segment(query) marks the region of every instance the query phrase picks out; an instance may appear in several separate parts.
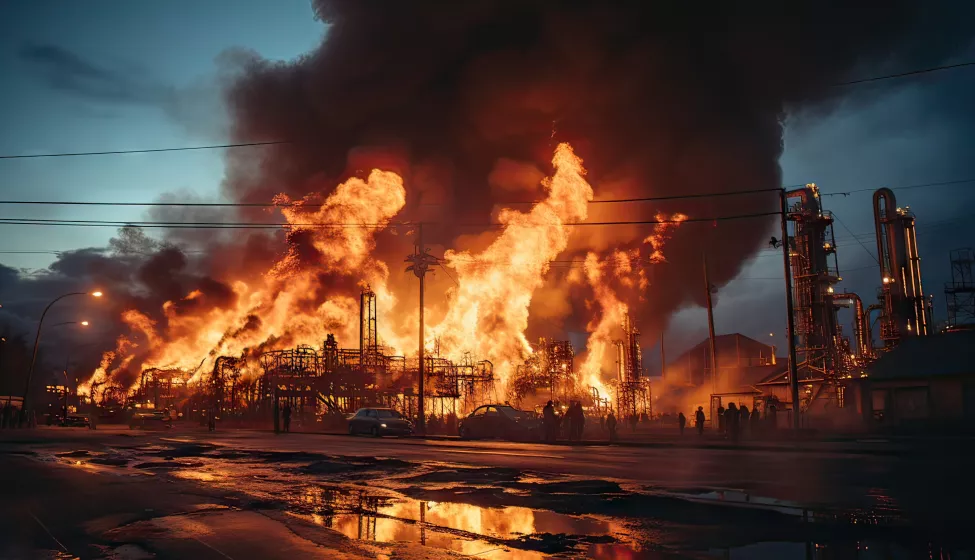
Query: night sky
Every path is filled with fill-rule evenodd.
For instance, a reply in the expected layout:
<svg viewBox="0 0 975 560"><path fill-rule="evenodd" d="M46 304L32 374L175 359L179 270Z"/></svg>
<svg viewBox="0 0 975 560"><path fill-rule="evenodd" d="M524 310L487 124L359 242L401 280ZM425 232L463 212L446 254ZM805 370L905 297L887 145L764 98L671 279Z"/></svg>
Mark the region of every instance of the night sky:
<svg viewBox="0 0 975 560"><path fill-rule="evenodd" d="M164 2L4 0L0 5L0 155L159 148L227 142L227 121L220 98L227 63L248 50L270 60L291 60L311 50L327 31L304 0L172 0ZM785 149L780 161L784 186L815 182L824 194L825 207L835 213L842 289L857 292L870 304L879 281L871 202L872 189L973 179L967 183L895 191L899 204L916 212L925 291L934 295L936 323L946 320L943 284L950 280L949 250L975 246L975 226L970 218L975 196L975 66L962 68L844 87L844 101L830 110L790 113L786 122ZM26 200L151 201L167 193L218 201L225 172L221 149L178 153L0 160L0 198ZM783 341L784 313L781 253L768 248L747 264L737 279L720 288L714 313L718 333L739 332L763 340ZM0 251L58 251L104 246L115 233L114 229L1 225ZM140 208L2 207L2 217L110 219L145 219ZM707 333L702 309L694 307L676 314L668 331L668 354L694 344ZM0 255L1 264L29 273L55 261L54 253ZM861 69L864 78L916 68ZM975 60L975 44L962 55L943 64Z"/></svg>

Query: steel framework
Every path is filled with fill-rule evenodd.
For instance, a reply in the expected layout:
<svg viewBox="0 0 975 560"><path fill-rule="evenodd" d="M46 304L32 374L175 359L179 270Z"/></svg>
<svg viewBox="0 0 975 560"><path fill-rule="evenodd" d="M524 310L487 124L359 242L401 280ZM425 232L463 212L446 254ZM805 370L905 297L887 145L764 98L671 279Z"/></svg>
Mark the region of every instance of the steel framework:
<svg viewBox="0 0 975 560"><path fill-rule="evenodd" d="M649 380L644 374L639 338L640 333L627 314L622 320L623 339L616 341L617 353L617 378L614 383L617 414L620 418L640 417L644 415L652 416L652 398Z"/></svg>
<svg viewBox="0 0 975 560"><path fill-rule="evenodd" d="M973 277L973 264L975 264L975 252L970 248L952 250L950 256L951 260L952 282L945 284L945 294L948 317L947 330L953 330L970 329L975 328L975 277Z"/></svg>

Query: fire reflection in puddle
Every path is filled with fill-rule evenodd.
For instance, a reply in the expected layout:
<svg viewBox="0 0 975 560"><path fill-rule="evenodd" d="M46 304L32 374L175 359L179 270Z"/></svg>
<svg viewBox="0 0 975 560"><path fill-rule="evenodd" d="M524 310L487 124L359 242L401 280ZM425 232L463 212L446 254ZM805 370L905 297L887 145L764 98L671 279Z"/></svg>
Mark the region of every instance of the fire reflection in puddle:
<svg viewBox="0 0 975 560"><path fill-rule="evenodd" d="M314 523L337 531L352 539L380 542L411 542L484 558L540 559L559 552L584 552L594 541L615 542L623 533L620 524L588 517L578 517L519 507L487 508L464 503L421 501L395 496L379 496L362 492L324 488L308 488L300 499L301 505ZM628 546L619 546L632 551Z"/></svg>

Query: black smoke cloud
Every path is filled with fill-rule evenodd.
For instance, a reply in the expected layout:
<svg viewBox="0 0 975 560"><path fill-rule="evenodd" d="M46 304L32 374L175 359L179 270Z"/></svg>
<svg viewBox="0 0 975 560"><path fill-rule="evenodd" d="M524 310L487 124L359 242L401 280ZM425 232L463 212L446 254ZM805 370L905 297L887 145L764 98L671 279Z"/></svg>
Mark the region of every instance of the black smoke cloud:
<svg viewBox="0 0 975 560"><path fill-rule="evenodd" d="M974 6L971 2L918 3L905 0L880 3L803 2L695 3L513 0L468 2L351 0L315 1L312 8L328 27L321 46L292 62L272 62L234 52L232 78L225 92L233 141L288 140L288 144L228 152L224 193L233 201L266 203L282 191L297 200L309 192L327 192L343 179L379 167L401 172L407 181L408 203L402 217L445 224L428 234L447 247L463 245L480 231L461 225L486 223L499 203L526 201L539 196L524 181L547 172L555 143L568 140L585 160L597 198L673 195L779 187L783 118L798 109L805 115L828 113L851 89L832 85L860 77L934 66L970 46ZM97 308L103 344L92 349L88 371L97 364L97 352L114 347L114 336L129 330L118 321L121 310L137 309L158 320L167 300L178 313L233 301L229 280L256 278L282 255L283 236L258 232L227 236L177 229L162 237L193 249L183 252L126 228L107 249L67 252L44 274L28 275L0 268L5 321L29 332L45 303L58 294L97 286L110 295ZM701 253L707 250L714 284L722 285L735 276L744 260L776 234L772 218L683 225L665 249L669 263L651 268L652 292L638 315L645 332L658 327L675 309L702 299ZM34 45L20 54L51 87L93 102L164 105L175 98L166 87L51 46ZM641 205L592 205L592 219L646 219L661 211L708 217L776 210L775 196L753 195ZM587 249L632 246L650 231L642 227L577 229L568 258L577 258ZM591 317L582 303L565 308L562 326L551 313L531 329L581 330ZM222 222L228 214L166 209L155 212L153 219ZM408 237L382 234L378 253L389 263L401 263ZM68 320L71 310L96 309L91 302L73 301L58 310ZM864 104L891 84L877 83L856 99ZM556 269L546 289L563 290L565 270ZM234 218L275 221L254 208ZM356 279L324 279L350 292ZM433 280L432 289L451 285L444 276ZM186 298L194 289L204 293L204 298ZM569 301L580 302L588 295L583 291Z"/></svg>
<svg viewBox="0 0 975 560"><path fill-rule="evenodd" d="M226 283L201 271L207 270L200 256L188 255L176 247L153 240L136 228L127 227L120 230L106 248L91 248L65 252L47 269L30 273L0 265L0 294L4 300L0 312L0 334L6 337L21 336L31 345L42 310L55 298L66 293L101 291L105 294L100 298L79 296L66 298L53 306L44 321L40 359L35 379L39 383L48 382L52 371L60 372L65 359L71 359L70 369L85 378L98 366L102 352L114 348L119 333L129 333L130 329L120 318L125 310L139 310L155 322L164 322L163 303L172 302L169 312L177 315L197 313L213 307L223 307L235 303L236 295ZM4 374L25 381L26 369L9 370L10 364L3 363ZM90 327L84 329L74 326L55 327L58 322L90 320ZM145 341L133 335L133 341L145 348ZM130 372L132 379L119 379L123 384L132 382L137 372ZM196 297L186 297L193 291L200 292Z"/></svg>
<svg viewBox="0 0 975 560"><path fill-rule="evenodd" d="M918 3L911 1L848 3L836 1L705 3L516 0L479 2L315 0L314 13L329 26L321 46L295 61L283 64L254 57L244 62L227 94L234 140L290 140L268 150L259 162L246 153L230 154L225 189L229 196L245 202L264 202L282 190L295 198L378 165L404 173L410 195L405 217L446 222L439 239L449 247L471 231L457 224L487 222L494 205L518 197L517 189L492 188L489 178L514 161L546 170L556 141L569 141L584 159L598 197L663 196L779 187L784 118L792 111L826 114L851 90L837 85L857 78L936 65L971 45L974 5L969 2ZM670 262L653 269L653 293L639 313L645 330L655 329L678 307L702 300L701 253L708 252L713 283L723 285L736 275L742 263L777 233L772 218L684 225L665 249ZM775 211L778 197L770 194L672 202L638 208L604 205L592 210L597 219L651 218L657 210L706 217ZM575 235L574 250L634 244L647 230L586 228ZM589 317L581 304L565 327L580 331ZM880 83L856 98L862 103L887 86Z"/></svg>

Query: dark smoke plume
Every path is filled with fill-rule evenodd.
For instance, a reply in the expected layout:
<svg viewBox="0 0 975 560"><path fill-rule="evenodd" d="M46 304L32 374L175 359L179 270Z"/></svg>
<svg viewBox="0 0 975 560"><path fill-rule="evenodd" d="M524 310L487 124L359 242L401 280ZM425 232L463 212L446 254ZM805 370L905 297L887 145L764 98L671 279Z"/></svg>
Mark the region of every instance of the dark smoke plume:
<svg viewBox="0 0 975 560"><path fill-rule="evenodd" d="M856 78L935 65L970 45L975 4L968 2L920 3L908 0L889 2L694 2L526 0L454 2L424 1L314 0L314 12L328 26L321 46L292 63L247 60L227 94L234 140L288 140L292 143L271 148L259 163L244 153L230 155L225 189L232 198L263 203L282 190L295 198L376 166L403 172L410 197L405 216L448 223L440 240L449 247L472 230L448 224L486 223L496 203L531 200L539 193L519 186L522 178L547 171L555 142L570 141L585 161L598 198L671 195L780 187L779 157L783 149L783 119L790 110L825 111L852 90L835 85ZM701 252L708 250L714 284L727 283L774 232L773 218L684 225L665 249L669 262L653 270L654 293L640 314L645 331L655 329L678 307L700 300ZM650 218L657 210L707 217L777 210L776 196L765 194L642 205L605 205L592 208L592 219ZM576 233L575 250L632 244L648 232L644 227L587 229ZM565 328L581 331L589 315L581 304Z"/></svg>
<svg viewBox="0 0 975 560"><path fill-rule="evenodd" d="M461 225L487 223L498 205L536 200L538 179L548 173L555 144L568 140L583 158L598 198L659 196L780 187L783 118L791 111L828 112L838 100L864 102L896 81L852 88L833 85L853 79L933 66L951 58L972 44L973 2L676 2L588 0L435 1L315 0L312 8L327 27L321 46L291 63L273 62L235 54L235 76L226 91L233 141L288 140L289 144L228 152L225 193L235 201L266 203L282 191L296 200L311 192L327 193L343 179L379 167L402 173L409 197L401 218L443 223L427 232L446 247L475 246L481 230ZM257 281L283 253L284 235L253 232L219 236L211 230L173 230L163 239L194 249L182 252L127 228L106 249L66 252L47 272L30 276L0 266L1 317L11 331L31 333L47 300L67 291L101 288L111 295L92 319L103 342L85 351L90 372L119 332L129 332L119 313L134 308L159 321L165 301L177 315L232 303L234 280ZM664 249L669 262L651 268L652 292L639 314L640 326L650 334L677 308L702 300L701 252L707 250L714 284L726 284L775 231L772 218L682 225ZM697 218L776 210L775 196L755 195L646 204L592 205L590 220L652 219L656 212L682 212ZM583 329L592 315L581 302L590 294L569 292L565 269L556 268L537 297L531 330L550 336ZM634 246L650 231L645 226L577 228L565 259L581 259L586 250ZM49 50L33 53L53 69L74 64L73 83L92 93L117 92L103 73ZM411 239L391 232L379 236L378 256L389 263L394 283ZM229 213L164 209L150 218L192 221L227 221ZM326 278L327 287L354 293L358 278ZM80 300L58 308L58 321L93 307ZM444 275L431 280L431 291L452 285ZM267 212L231 217L270 221ZM413 297L400 297L401 305L415 305ZM260 316L241 328L255 328Z"/></svg>

